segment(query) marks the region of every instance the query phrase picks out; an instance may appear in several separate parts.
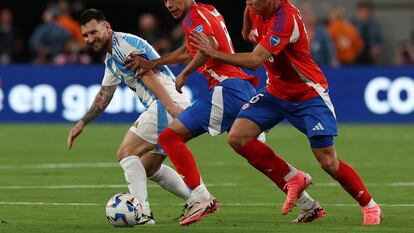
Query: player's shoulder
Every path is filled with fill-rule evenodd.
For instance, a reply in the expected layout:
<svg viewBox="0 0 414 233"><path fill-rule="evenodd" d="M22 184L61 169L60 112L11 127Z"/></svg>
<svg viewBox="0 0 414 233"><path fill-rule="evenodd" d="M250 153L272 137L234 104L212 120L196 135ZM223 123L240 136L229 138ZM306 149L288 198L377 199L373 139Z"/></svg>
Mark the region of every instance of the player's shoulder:
<svg viewBox="0 0 414 233"><path fill-rule="evenodd" d="M187 12L186 16L184 18L184 23L187 24L188 24L198 19L205 20L204 16L205 17L209 15L208 14L204 14L208 12L212 15L215 16L219 16L221 15L216 8L212 5L200 3L196 3L198 4L193 4Z"/></svg>
<svg viewBox="0 0 414 233"><path fill-rule="evenodd" d="M210 12L214 15L217 16L215 15L220 15L220 14L216 8L215 7L215 6L207 4L202 3L198 3L198 7L201 9L206 10Z"/></svg>
<svg viewBox="0 0 414 233"><path fill-rule="evenodd" d="M116 32L116 34L114 38L116 38L118 45L122 47L129 47L131 46L135 48L143 48L147 49L151 48L151 45L144 39L136 35L135 35L128 33L120 32Z"/></svg>
<svg viewBox="0 0 414 233"><path fill-rule="evenodd" d="M122 51L122 53L127 55L130 54L145 54L150 53L154 50L152 46L144 39L138 36L132 34L121 32L114 32L113 43L113 49L116 51Z"/></svg>
<svg viewBox="0 0 414 233"><path fill-rule="evenodd" d="M273 33L291 33L295 25L296 17L299 13L296 8L292 7L294 6L289 6L283 5L276 11L272 17L271 16L270 22L268 25L268 30ZM287 4L286 2L283 4ZM298 23L297 21L296 24Z"/></svg>
<svg viewBox="0 0 414 233"><path fill-rule="evenodd" d="M146 42L146 40L136 35L131 34L129 33L119 32L115 32L115 36L118 40L122 40L127 42L129 44L133 45L138 46Z"/></svg>

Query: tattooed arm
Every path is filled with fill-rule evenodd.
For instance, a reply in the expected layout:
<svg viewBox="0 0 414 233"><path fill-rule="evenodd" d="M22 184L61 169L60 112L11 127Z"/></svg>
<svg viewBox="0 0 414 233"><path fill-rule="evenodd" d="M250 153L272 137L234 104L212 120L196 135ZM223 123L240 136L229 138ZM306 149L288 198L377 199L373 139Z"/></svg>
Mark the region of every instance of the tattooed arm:
<svg viewBox="0 0 414 233"><path fill-rule="evenodd" d="M91 107L87 113L84 116L71 130L68 137L67 141L67 145L68 149L71 149L74 141L82 132L83 128L89 123L92 121L104 111L109 104L114 94L117 87L117 85L112 85L114 86L102 86L100 90L97 94L93 103Z"/></svg>

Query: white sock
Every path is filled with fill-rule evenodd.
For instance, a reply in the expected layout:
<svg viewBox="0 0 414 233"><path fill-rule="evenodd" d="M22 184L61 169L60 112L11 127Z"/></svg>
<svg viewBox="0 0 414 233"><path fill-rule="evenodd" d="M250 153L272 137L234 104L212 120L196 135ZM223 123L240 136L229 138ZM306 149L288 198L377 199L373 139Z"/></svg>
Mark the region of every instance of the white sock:
<svg viewBox="0 0 414 233"><path fill-rule="evenodd" d="M285 181L287 181L291 178L295 176L297 173L297 169L288 163L288 164L290 171L284 178Z"/></svg>
<svg viewBox="0 0 414 233"><path fill-rule="evenodd" d="M310 210L313 206L315 202L314 199L312 199L306 191L303 191L300 196L298 202L299 205L302 210Z"/></svg>
<svg viewBox="0 0 414 233"><path fill-rule="evenodd" d="M186 185L183 180L175 170L168 166L167 165L161 164L160 168L153 176L149 177L149 179L159 184L162 188L186 201L190 198L190 190Z"/></svg>
<svg viewBox="0 0 414 233"><path fill-rule="evenodd" d="M211 196L211 195L204 184L203 183L201 184L191 191L191 196L189 201L200 200L209 200Z"/></svg>
<svg viewBox="0 0 414 233"><path fill-rule="evenodd" d="M130 193L139 200L143 208L143 214L150 215L151 212L149 207L147 189L147 180L145 168L140 160L137 156L128 156L120 161L120 164L124 171L125 178L127 182Z"/></svg>
<svg viewBox="0 0 414 233"><path fill-rule="evenodd" d="M370 208L374 207L377 203L371 198L370 202L365 206L362 208Z"/></svg>

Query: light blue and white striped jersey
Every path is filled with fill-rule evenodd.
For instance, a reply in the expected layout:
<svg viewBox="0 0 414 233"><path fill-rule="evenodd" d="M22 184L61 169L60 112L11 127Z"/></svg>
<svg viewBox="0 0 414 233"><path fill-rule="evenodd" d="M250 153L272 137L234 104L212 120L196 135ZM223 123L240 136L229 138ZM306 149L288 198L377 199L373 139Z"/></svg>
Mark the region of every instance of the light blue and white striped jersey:
<svg viewBox="0 0 414 233"><path fill-rule="evenodd" d="M156 50L145 40L137 36L130 34L119 32L113 32L112 39L112 54L108 53L106 54L105 65L105 73L102 82L102 86L110 86L119 84L122 80L131 90L133 90L144 106L148 108L150 104L157 100L157 97L149 90L141 79L136 79L134 73L127 69L125 69L126 64L125 61L129 55L136 54L148 60L153 60L160 57ZM188 101L186 97L178 93L175 88L175 76L167 66L160 66L157 75L161 83L174 102L179 103Z"/></svg>

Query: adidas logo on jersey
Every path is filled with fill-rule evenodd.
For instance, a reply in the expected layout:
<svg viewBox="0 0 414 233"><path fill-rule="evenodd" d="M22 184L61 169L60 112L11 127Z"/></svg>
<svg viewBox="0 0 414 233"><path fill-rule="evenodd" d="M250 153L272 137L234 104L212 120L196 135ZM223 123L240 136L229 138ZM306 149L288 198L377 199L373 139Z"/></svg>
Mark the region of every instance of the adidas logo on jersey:
<svg viewBox="0 0 414 233"><path fill-rule="evenodd" d="M319 122L317 125L316 124L312 130L314 131L318 131L325 130L321 123Z"/></svg>

